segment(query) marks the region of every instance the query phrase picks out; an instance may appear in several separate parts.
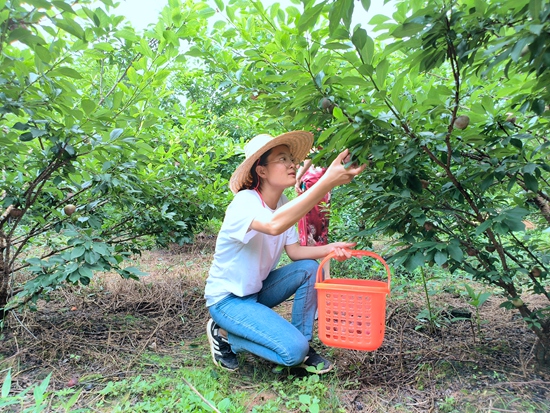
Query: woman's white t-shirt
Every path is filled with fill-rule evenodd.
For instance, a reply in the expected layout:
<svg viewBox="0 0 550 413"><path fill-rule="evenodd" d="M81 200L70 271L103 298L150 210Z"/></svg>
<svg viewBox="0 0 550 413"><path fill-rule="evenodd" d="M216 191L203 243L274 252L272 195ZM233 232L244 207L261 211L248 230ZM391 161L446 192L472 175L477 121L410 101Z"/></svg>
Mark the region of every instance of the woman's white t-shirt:
<svg viewBox="0 0 550 413"><path fill-rule="evenodd" d="M241 297L256 293L261 290L263 281L278 264L284 247L298 242L298 235L294 225L282 234L275 236L265 234L249 229L251 224L254 219L268 220L274 211L264 204L258 193L253 190L243 190L237 193L227 209L223 223L217 239L214 259L207 278L205 291L206 305L210 306L216 303L231 293ZM278 200L277 209L289 200L284 195Z"/></svg>

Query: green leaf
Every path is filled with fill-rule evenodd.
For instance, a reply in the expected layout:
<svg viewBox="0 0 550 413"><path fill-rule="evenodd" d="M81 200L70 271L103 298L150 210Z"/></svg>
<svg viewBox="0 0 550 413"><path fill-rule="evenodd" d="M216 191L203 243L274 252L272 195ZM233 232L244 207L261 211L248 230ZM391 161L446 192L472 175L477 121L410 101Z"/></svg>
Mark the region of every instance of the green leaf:
<svg viewBox="0 0 550 413"><path fill-rule="evenodd" d="M354 33L352 37L352 43L353 43L357 50L361 51L364 47L366 45L367 39L367 31L361 28L358 28Z"/></svg>
<svg viewBox="0 0 550 413"><path fill-rule="evenodd" d="M326 0L311 8L307 8L301 16L298 22L297 26L300 33L313 28L315 25L326 3Z"/></svg>
<svg viewBox="0 0 550 413"><path fill-rule="evenodd" d="M332 43L327 43L322 46L326 49L333 50L346 50L351 48L352 47L348 44L341 43L335 42L330 42Z"/></svg>
<svg viewBox="0 0 550 413"><path fill-rule="evenodd" d="M145 276L149 275L148 273L144 272L142 272L139 268L132 266L128 266L130 267L125 267L124 270L134 275L139 276Z"/></svg>
<svg viewBox="0 0 550 413"><path fill-rule="evenodd" d="M132 29L123 29L114 33L115 38L124 39L133 42L139 42L139 38Z"/></svg>
<svg viewBox="0 0 550 413"><path fill-rule="evenodd" d="M215 10L210 7L203 7L198 13L198 17L199 17L206 20L213 16L216 13Z"/></svg>
<svg viewBox="0 0 550 413"><path fill-rule="evenodd" d="M361 0L362 5L365 11L368 11L370 8L371 4L371 0Z"/></svg>
<svg viewBox="0 0 550 413"><path fill-rule="evenodd" d="M478 302L477 306L479 307L482 305L490 298L492 294L489 292L484 292L483 294L482 292L478 298Z"/></svg>
<svg viewBox="0 0 550 413"><path fill-rule="evenodd" d="M97 253L102 256L106 256L110 255L109 250L105 244L103 243L94 243L92 246L93 251Z"/></svg>
<svg viewBox="0 0 550 413"><path fill-rule="evenodd" d="M523 176L526 188L530 190L535 193L538 192L538 182L535 176L531 174L527 173L526 172Z"/></svg>
<svg viewBox="0 0 550 413"><path fill-rule="evenodd" d="M424 265L425 261L425 259L424 255L421 251L417 251L414 255L410 256L408 259L405 263L405 267L406 267L408 271L413 271L417 268Z"/></svg>
<svg viewBox="0 0 550 413"><path fill-rule="evenodd" d="M415 175L411 174L407 176L407 187L413 191L419 194L422 193L423 187L422 188L422 184L421 180Z"/></svg>
<svg viewBox="0 0 550 413"><path fill-rule="evenodd" d="M387 16L380 14L376 14L378 15L373 16L367 24L375 26L381 24L391 19Z"/></svg>
<svg viewBox="0 0 550 413"><path fill-rule="evenodd" d="M47 0L26 0L25 3L27 3L34 7L39 8L43 8L47 10L51 9L51 5L49 1Z"/></svg>
<svg viewBox="0 0 550 413"><path fill-rule="evenodd" d="M27 142L32 140L35 138L33 134L31 132L27 132L19 136L19 140L23 142Z"/></svg>
<svg viewBox="0 0 550 413"><path fill-rule="evenodd" d="M34 50L39 59L46 63L52 62L51 61L51 55L49 51L45 47L38 45L36 46L35 46Z"/></svg>
<svg viewBox="0 0 550 413"><path fill-rule="evenodd" d="M437 251L434 256L434 260L436 264L440 266L446 263L448 258L447 259L448 255L447 252L443 251Z"/></svg>
<svg viewBox="0 0 550 413"><path fill-rule="evenodd" d="M63 404L63 408L67 410L65 411L74 411L69 409L76 404L79 399L84 388L80 388L76 393L72 395L68 402Z"/></svg>
<svg viewBox="0 0 550 413"><path fill-rule="evenodd" d="M95 264L99 261L100 257L100 256L97 252L93 251L86 251L84 255L85 262L91 265Z"/></svg>
<svg viewBox="0 0 550 413"><path fill-rule="evenodd" d="M83 99L81 102L81 106L84 111L87 115L90 115L96 108L97 107L95 101L88 99Z"/></svg>
<svg viewBox="0 0 550 413"><path fill-rule="evenodd" d="M30 127L29 124L20 122L16 122L12 127L14 129L22 131L29 130Z"/></svg>
<svg viewBox="0 0 550 413"><path fill-rule="evenodd" d="M223 1L221 0L215 0L215 3L219 10L222 11L223 11L225 6L224 5Z"/></svg>
<svg viewBox="0 0 550 413"><path fill-rule="evenodd" d="M537 115L541 115L545 110L545 103L544 99L537 99L532 102L532 104L531 108Z"/></svg>
<svg viewBox="0 0 550 413"><path fill-rule="evenodd" d="M201 57L205 55L205 53L199 48L195 46L192 46L186 53L185 51L185 55L193 57Z"/></svg>
<svg viewBox="0 0 550 413"><path fill-rule="evenodd" d="M486 220L478 226L476 228L475 232L476 236L478 236L487 230L491 225L491 220Z"/></svg>
<svg viewBox="0 0 550 413"><path fill-rule="evenodd" d="M333 110L333 115L337 121L343 122L347 120L347 118L339 107L334 107Z"/></svg>
<svg viewBox="0 0 550 413"><path fill-rule="evenodd" d="M76 14L70 5L64 1L58 0L53 0L52 3L54 5L65 12L73 14Z"/></svg>
<svg viewBox="0 0 550 413"><path fill-rule="evenodd" d="M74 21L65 18L63 19L54 21L55 25L61 29L73 35L82 40L85 40L85 36L84 31L81 26Z"/></svg>
<svg viewBox="0 0 550 413"><path fill-rule="evenodd" d="M534 39L534 36L527 36L529 37L524 37L518 40L514 45L510 54L511 59L515 62L516 62L520 59L522 51L523 51L524 47L531 43Z"/></svg>
<svg viewBox="0 0 550 413"><path fill-rule="evenodd" d="M106 42L98 42L100 43L95 43L93 46L94 49L100 50L108 52L112 52L114 49L114 48L110 43Z"/></svg>
<svg viewBox="0 0 550 413"><path fill-rule="evenodd" d="M86 250L84 246L82 245L80 245L76 247L71 251L70 258L72 260L80 257L83 256Z"/></svg>
<svg viewBox="0 0 550 413"><path fill-rule="evenodd" d="M118 129L114 129L110 134L110 138L111 140L115 140L119 138L122 134L124 130L121 128L116 128Z"/></svg>
<svg viewBox="0 0 550 413"><path fill-rule="evenodd" d="M35 388L33 394L36 405L41 405L44 400L44 397L52 375L52 373L49 373L47 377L42 381L40 385Z"/></svg>
<svg viewBox="0 0 550 413"><path fill-rule="evenodd" d="M490 96L486 95L482 97L481 103L485 111L490 114L494 114L495 113L494 102L493 98Z"/></svg>
<svg viewBox="0 0 550 413"><path fill-rule="evenodd" d="M542 6L543 2L539 0L530 0L529 3L529 12L532 17L535 21L540 20L540 15L542 8Z"/></svg>
<svg viewBox="0 0 550 413"><path fill-rule="evenodd" d="M43 45L47 43L41 38L33 34L29 31L20 27L14 30L9 33L8 43L13 43L14 41L18 41L32 48L36 45Z"/></svg>
<svg viewBox="0 0 550 413"><path fill-rule="evenodd" d="M454 260L458 262L462 262L463 260L464 255L461 249L458 245L454 244L450 244L447 246L447 250L449 254Z"/></svg>
<svg viewBox="0 0 550 413"><path fill-rule="evenodd" d="M534 163L527 163L522 169L523 172L529 174L533 174L537 168L538 165Z"/></svg>
<svg viewBox="0 0 550 413"><path fill-rule="evenodd" d="M376 72L376 76L378 81L379 87L382 87L386 81L388 71L389 67L389 63L387 59L383 59L375 68Z"/></svg>
<svg viewBox="0 0 550 413"><path fill-rule="evenodd" d="M67 67L57 67L56 69L51 72L50 73L51 76L60 75L67 76L76 79L82 79L82 77L79 72L74 69ZM51 73L54 72L54 74Z"/></svg>
<svg viewBox="0 0 550 413"><path fill-rule="evenodd" d="M332 36L335 33L341 23L343 23L345 29L348 31L351 23L351 17L353 13L354 5L354 0L340 0L333 3L331 8L329 12L329 30Z"/></svg>
<svg viewBox="0 0 550 413"><path fill-rule="evenodd" d="M521 220L511 219L504 219L503 222L510 230L515 232L518 231L525 231L525 225Z"/></svg>
<svg viewBox="0 0 550 413"><path fill-rule="evenodd" d="M2 390L1 394L2 398L7 398L11 389L11 385L12 381L11 376L11 369L8 369L2 386Z"/></svg>
<svg viewBox="0 0 550 413"><path fill-rule="evenodd" d="M398 26L392 33L393 36L397 38L411 37L415 35L424 29L425 26L423 24L415 23L405 23L401 26Z"/></svg>
<svg viewBox="0 0 550 413"><path fill-rule="evenodd" d="M30 132L33 136L33 138L40 137L48 134L49 133L45 130L35 128L31 128L30 131Z"/></svg>
<svg viewBox="0 0 550 413"><path fill-rule="evenodd" d="M235 21L235 8L233 7L227 7L226 10L227 15L230 21Z"/></svg>
<svg viewBox="0 0 550 413"><path fill-rule="evenodd" d="M89 267L83 266L79 268L79 272L82 277L91 279L93 276L93 272Z"/></svg>

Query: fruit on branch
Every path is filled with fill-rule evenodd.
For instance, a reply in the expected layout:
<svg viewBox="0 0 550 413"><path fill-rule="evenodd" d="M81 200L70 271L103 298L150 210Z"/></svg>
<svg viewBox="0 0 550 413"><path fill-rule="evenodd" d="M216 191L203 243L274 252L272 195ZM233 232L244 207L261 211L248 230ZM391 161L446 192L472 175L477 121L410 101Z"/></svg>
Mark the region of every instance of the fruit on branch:
<svg viewBox="0 0 550 413"><path fill-rule="evenodd" d="M517 119L516 116L515 117L513 113L507 113L507 115L506 122L515 123Z"/></svg>
<svg viewBox="0 0 550 413"><path fill-rule="evenodd" d="M19 208L14 208L9 212L9 216L12 218L20 218L23 214L23 210Z"/></svg>
<svg viewBox="0 0 550 413"><path fill-rule="evenodd" d="M466 128L469 125L470 119L469 117L465 115L461 115L456 118L454 123L454 127L461 130Z"/></svg>
<svg viewBox="0 0 550 413"><path fill-rule="evenodd" d="M324 97L320 100L319 105L323 110L328 112L332 114L333 110L335 106L334 102L329 99L329 98Z"/></svg>
<svg viewBox="0 0 550 413"><path fill-rule="evenodd" d="M333 104L330 99L323 97L320 102L320 105L322 109L328 109Z"/></svg>
<svg viewBox="0 0 550 413"><path fill-rule="evenodd" d="M491 253L495 251L496 249L495 247L491 245L488 245L485 247L486 251L487 251Z"/></svg>
<svg viewBox="0 0 550 413"><path fill-rule="evenodd" d="M470 256L476 256L477 254L477 250L471 247L467 249L467 254Z"/></svg>
<svg viewBox="0 0 550 413"><path fill-rule="evenodd" d="M524 303L521 298L517 297L511 300L514 307L518 308L524 305Z"/></svg>
<svg viewBox="0 0 550 413"><path fill-rule="evenodd" d="M431 232L434 228L434 224L431 222L425 222L424 225L424 229L429 232L430 230Z"/></svg>
<svg viewBox="0 0 550 413"><path fill-rule="evenodd" d="M76 206L72 204L69 204L64 207L64 211L66 215L71 216L76 210Z"/></svg>
<svg viewBox="0 0 550 413"><path fill-rule="evenodd" d="M427 189L429 187L430 183L429 181L422 179L420 179L421 184L423 189Z"/></svg>

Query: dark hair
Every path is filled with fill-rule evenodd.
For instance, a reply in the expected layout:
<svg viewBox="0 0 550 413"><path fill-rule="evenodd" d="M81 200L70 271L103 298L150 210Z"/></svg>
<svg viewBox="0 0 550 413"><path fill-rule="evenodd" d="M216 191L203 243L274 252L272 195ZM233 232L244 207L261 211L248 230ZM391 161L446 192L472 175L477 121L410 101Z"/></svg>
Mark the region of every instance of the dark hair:
<svg viewBox="0 0 550 413"><path fill-rule="evenodd" d="M259 187L260 182L260 178L256 171L256 167L259 165L263 166L267 165L267 158L272 153L272 149L267 150L253 165L250 170L248 178L241 189L241 190L246 189L255 189Z"/></svg>

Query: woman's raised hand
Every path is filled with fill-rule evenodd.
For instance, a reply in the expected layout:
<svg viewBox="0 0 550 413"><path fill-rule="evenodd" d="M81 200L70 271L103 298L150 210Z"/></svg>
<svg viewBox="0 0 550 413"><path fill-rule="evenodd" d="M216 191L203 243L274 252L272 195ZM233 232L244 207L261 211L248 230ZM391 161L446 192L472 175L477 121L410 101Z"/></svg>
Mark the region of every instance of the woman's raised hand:
<svg viewBox="0 0 550 413"><path fill-rule="evenodd" d="M323 177L330 180L333 187L340 185L346 184L352 181L354 177L358 175L366 168L366 164L359 166L357 164L353 164L346 168L345 165L351 161L351 157L347 148L342 152L341 152L331 164Z"/></svg>

